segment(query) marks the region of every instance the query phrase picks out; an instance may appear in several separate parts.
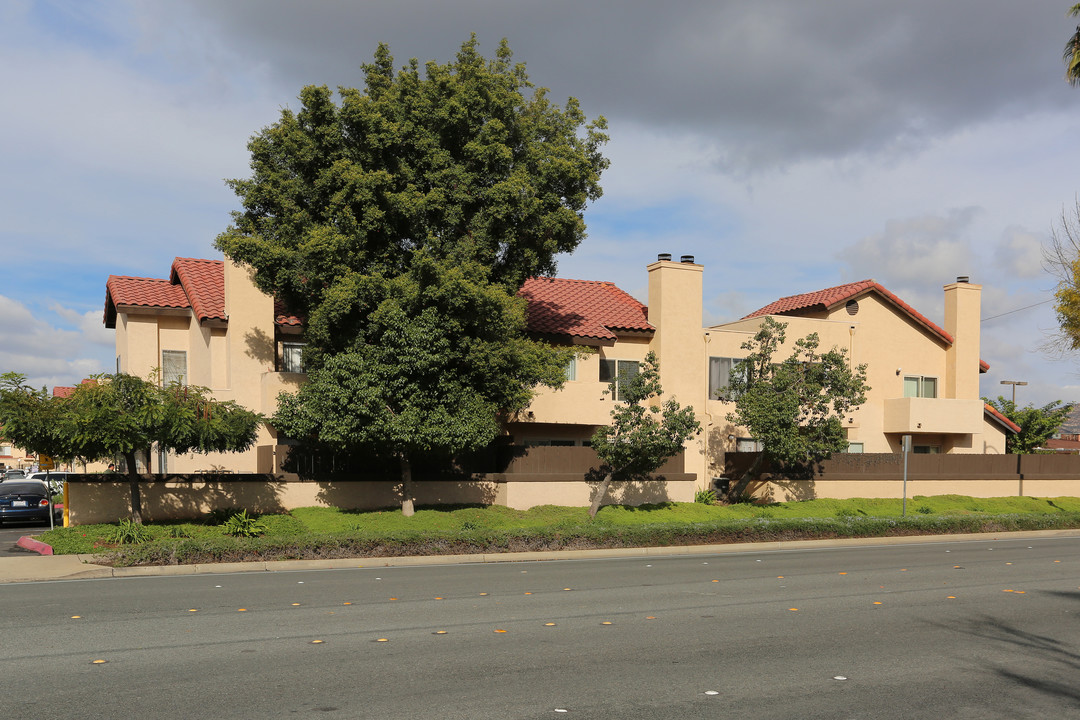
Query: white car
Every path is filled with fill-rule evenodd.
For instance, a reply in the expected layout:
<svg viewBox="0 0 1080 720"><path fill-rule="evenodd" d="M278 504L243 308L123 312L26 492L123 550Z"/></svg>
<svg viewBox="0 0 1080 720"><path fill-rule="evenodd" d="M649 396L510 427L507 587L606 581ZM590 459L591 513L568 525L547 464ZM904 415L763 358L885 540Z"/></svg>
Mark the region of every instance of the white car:
<svg viewBox="0 0 1080 720"><path fill-rule="evenodd" d="M50 486L50 490L54 495L63 491L63 484L67 479L68 473L63 471L46 473L42 471L30 474L27 479L40 481L45 483Z"/></svg>

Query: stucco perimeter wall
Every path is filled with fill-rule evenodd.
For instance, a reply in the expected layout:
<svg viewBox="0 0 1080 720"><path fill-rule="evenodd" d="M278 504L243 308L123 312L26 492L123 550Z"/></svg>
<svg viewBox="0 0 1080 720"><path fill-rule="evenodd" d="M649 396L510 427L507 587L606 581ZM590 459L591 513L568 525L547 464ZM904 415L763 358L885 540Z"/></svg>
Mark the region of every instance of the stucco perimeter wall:
<svg viewBox="0 0 1080 720"><path fill-rule="evenodd" d="M371 510L401 505L395 483L383 481L309 482L274 475L273 479L254 479L215 481L145 481L140 484L143 519L149 521L197 519L216 509L237 508L256 513L280 513L300 507L320 506L347 509ZM69 482L68 489L69 522L74 525L112 522L130 515L129 484L123 482ZM418 505L493 504L497 493L495 483L484 481L463 483L440 481L415 483Z"/></svg>
<svg viewBox="0 0 1080 720"><path fill-rule="evenodd" d="M977 497L1029 496L1034 497L1080 496L1080 456L1033 455L908 455L906 497L953 494ZM766 474L763 481L753 492L757 497L778 501L817 499L882 498L899 498L904 496L903 454L856 454L836 456L821 463L814 479L782 479ZM729 471L750 466L753 454L735 454Z"/></svg>
<svg viewBox="0 0 1080 720"><path fill-rule="evenodd" d="M334 482L303 481L289 475L221 481L147 480L140 484L144 521L199 519L215 509L244 509L254 513L280 513L300 507L316 506L363 510L391 508L401 505L398 484L387 481L356 481ZM586 506L591 503L599 483L585 483L580 473L559 480L559 475L527 476L519 480L506 480L501 476L493 475L470 481L418 481L414 483L418 505L495 504L523 510L539 505ZM68 482L67 506L71 525L113 522L130 515L129 484L125 482ZM669 501L692 502L696 483L692 474L638 483L612 483L607 503L636 505Z"/></svg>
<svg viewBox="0 0 1080 720"><path fill-rule="evenodd" d="M550 475L538 481L498 481L499 497L497 504L520 510L526 510L539 505L550 505L578 507L591 505L599 486L598 482L582 482L580 475L568 476L561 481ZM667 475L665 480L652 480L641 482L612 482L604 504L638 505L668 502L692 502L697 488L696 475L692 474Z"/></svg>

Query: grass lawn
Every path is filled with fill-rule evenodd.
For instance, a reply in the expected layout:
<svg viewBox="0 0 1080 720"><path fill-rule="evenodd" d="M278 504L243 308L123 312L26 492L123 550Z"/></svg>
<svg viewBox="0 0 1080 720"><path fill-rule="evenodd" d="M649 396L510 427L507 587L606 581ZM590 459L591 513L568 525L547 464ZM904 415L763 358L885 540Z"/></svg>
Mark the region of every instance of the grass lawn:
<svg viewBox="0 0 1080 720"><path fill-rule="evenodd" d="M220 513L201 522L147 523L141 542L122 542L136 532L118 523L57 528L38 536L59 554L93 554L103 563L119 565L196 563L247 560L388 556L563 549L656 546L797 539L984 532L1030 529L1080 528L1080 498L976 498L948 495L908 499L906 517L901 517L902 501L885 499L817 500L784 503L714 506L695 503L670 503L637 507L606 505L591 522L585 508L542 506L523 511L498 506L419 509L413 517L405 518L399 510L355 511L310 507L258 518L261 529L258 537L236 537L226 534L226 515Z"/></svg>

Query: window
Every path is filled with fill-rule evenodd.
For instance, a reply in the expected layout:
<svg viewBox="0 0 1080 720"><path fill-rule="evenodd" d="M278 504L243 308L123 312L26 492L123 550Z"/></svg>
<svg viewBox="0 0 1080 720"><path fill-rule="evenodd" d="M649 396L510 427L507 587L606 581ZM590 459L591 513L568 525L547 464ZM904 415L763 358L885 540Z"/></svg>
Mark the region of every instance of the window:
<svg viewBox="0 0 1080 720"><path fill-rule="evenodd" d="M164 386L168 386L174 383L187 384L187 374L186 351L162 350L162 381Z"/></svg>
<svg viewBox="0 0 1080 720"><path fill-rule="evenodd" d="M764 447L762 443L752 438L740 437L736 439L736 452L759 452L763 451Z"/></svg>
<svg viewBox="0 0 1080 720"><path fill-rule="evenodd" d="M616 385L614 398L618 400L623 400L622 386L638 375L640 368L639 361L606 359L601 359L600 366L599 381L609 383L614 381Z"/></svg>
<svg viewBox="0 0 1080 720"><path fill-rule="evenodd" d="M303 354L304 343L294 343L286 342L282 344L281 371L291 373L304 373Z"/></svg>
<svg viewBox="0 0 1080 720"><path fill-rule="evenodd" d="M913 454L939 454L941 450L940 446L932 445L915 445L913 448Z"/></svg>
<svg viewBox="0 0 1080 720"><path fill-rule="evenodd" d="M13 447L9 444L0 444L0 456L7 457L13 457Z"/></svg>
<svg viewBox="0 0 1080 720"><path fill-rule="evenodd" d="M861 442L849 442L847 449L845 452L851 454L860 454L864 452L864 444Z"/></svg>
<svg viewBox="0 0 1080 720"><path fill-rule="evenodd" d="M731 402L734 398L728 391L731 373L741 358L709 357L709 399L718 399Z"/></svg>
<svg viewBox="0 0 1080 720"><path fill-rule="evenodd" d="M574 381L577 379L576 374L577 357L571 359L565 369L566 381Z"/></svg>
<svg viewBox="0 0 1080 720"><path fill-rule="evenodd" d="M919 376L904 376L904 397L937 398L937 378L933 377Z"/></svg>

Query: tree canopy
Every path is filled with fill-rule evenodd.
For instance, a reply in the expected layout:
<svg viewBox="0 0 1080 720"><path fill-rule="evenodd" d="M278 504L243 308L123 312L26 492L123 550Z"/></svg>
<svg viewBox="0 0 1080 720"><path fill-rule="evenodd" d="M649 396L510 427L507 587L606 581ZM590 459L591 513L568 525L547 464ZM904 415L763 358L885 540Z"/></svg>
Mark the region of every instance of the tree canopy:
<svg viewBox="0 0 1080 720"><path fill-rule="evenodd" d="M0 390L0 421L8 438L22 447L63 457L80 457L93 460L121 456L125 459L131 492L132 520L141 522L141 497L135 454L151 449L152 445L179 453L239 452L248 449L255 441L261 416L231 401L214 401L206 388L175 383L163 388L153 381L122 373L99 375L79 385L67 398L51 398L44 391L36 392L24 385L25 376L10 373L3 376L3 386Z"/></svg>
<svg viewBox="0 0 1080 720"><path fill-rule="evenodd" d="M26 384L26 376L18 373L8 372L0 375L0 435L29 453L47 455L59 458L70 459L77 455L69 438L62 430L59 415L60 408L58 401L50 396L46 388L36 390Z"/></svg>
<svg viewBox="0 0 1080 720"><path fill-rule="evenodd" d="M795 341L789 356L777 363L773 358L785 343L787 324L765 317L754 336L741 345L748 355L732 369L728 391L735 401L735 411L727 416L729 422L745 427L763 447L763 452L749 472L729 490L732 497L742 494L763 459L769 459L783 471L803 470L815 463L847 448L847 437L841 419L866 401L866 364L851 367L844 350L835 348L823 353L819 351L819 338L815 332Z"/></svg>
<svg viewBox="0 0 1080 720"><path fill-rule="evenodd" d="M648 477L663 465L666 460L682 451L686 441L700 433L701 427L691 406L683 408L675 398L669 398L661 404L657 402L663 393L659 373L659 364L655 353L650 351L636 374L623 376L618 382L618 393L616 397L616 381L612 382L609 390L616 402L611 414L611 425L599 427L593 435L592 446L603 464L604 476L590 509L590 515L595 516L606 496L612 480L640 480Z"/></svg>
<svg viewBox="0 0 1080 720"><path fill-rule="evenodd" d="M351 291L357 276L396 276L408 271L417 252L446 263L476 263L490 270L490 279L514 293L528 277L554 273L556 255L573 251L585 236L584 208L602 194L598 177L609 164L599 150L607 139L603 116L588 124L573 97L561 108L548 100L546 88L532 89L523 63L514 63L508 43L503 39L492 61L480 56L474 35L449 63L428 62L422 71L416 58L396 72L388 46L379 44L373 63L363 65L365 89L339 88L340 106L327 87L306 86L300 93L300 111L283 110L279 120L254 136L249 143L252 177L229 181L242 203L232 226L217 238L217 245L228 257L256 268L258 285L307 317L311 329L323 326L322 305L329 299Z"/></svg>
<svg viewBox="0 0 1080 720"><path fill-rule="evenodd" d="M986 398L982 399L1020 427L1020 432L1016 434L1006 433L1006 452L1012 454L1029 454L1037 452L1057 432L1068 417L1075 404L1057 400L1040 407L1029 405L1022 407L1017 406L1015 402L999 395L996 400Z"/></svg>
<svg viewBox="0 0 1080 720"><path fill-rule="evenodd" d="M307 384L295 396L281 395L274 425L308 447L363 452L401 461L404 509L411 508L411 463L419 455L449 456L490 443L500 430L499 417L526 406L537 384L558 386L571 353L526 338L525 302L514 295L528 277L554 273L557 255L573 251L585 236L584 208L601 195L599 176L609 163L599 151L607 139L603 117L589 123L572 97L562 109L548 100L546 89L534 89L504 39L492 60L481 57L474 35L451 62L419 64L415 58L397 72L388 47L380 44L372 63L364 65L364 89L340 88L338 104L327 87L307 86L300 93L300 111L283 110L278 120L250 140L252 177L229 182L243 205L216 244L229 258L255 268L255 282L305 318Z"/></svg>

